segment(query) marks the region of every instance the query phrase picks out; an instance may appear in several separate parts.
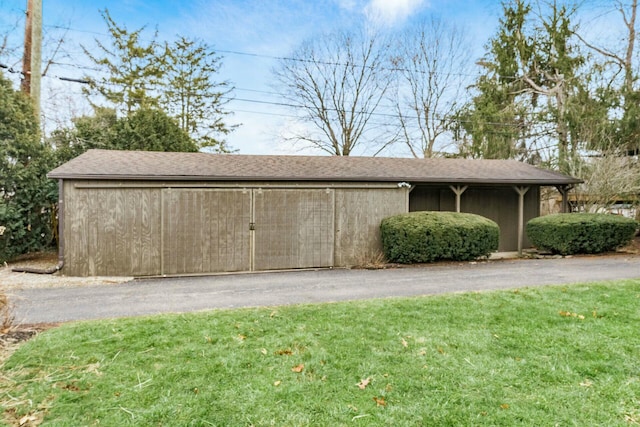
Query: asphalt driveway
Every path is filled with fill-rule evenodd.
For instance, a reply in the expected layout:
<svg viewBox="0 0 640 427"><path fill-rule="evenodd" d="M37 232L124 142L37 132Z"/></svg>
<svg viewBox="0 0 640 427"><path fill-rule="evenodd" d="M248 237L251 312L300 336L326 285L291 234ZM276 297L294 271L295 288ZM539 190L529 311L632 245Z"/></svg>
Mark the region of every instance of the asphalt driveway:
<svg viewBox="0 0 640 427"><path fill-rule="evenodd" d="M337 269L221 275L201 277L142 279L116 285L110 285L16 290L9 295L14 304L16 322L26 324L31 323L56 322L186 312L215 309L328 302L349 300L441 294L449 292L476 291L631 278L640 278L640 255L614 255L610 256L585 256L555 259L525 259L470 263L449 263L415 267L379 270L351 270Z"/></svg>

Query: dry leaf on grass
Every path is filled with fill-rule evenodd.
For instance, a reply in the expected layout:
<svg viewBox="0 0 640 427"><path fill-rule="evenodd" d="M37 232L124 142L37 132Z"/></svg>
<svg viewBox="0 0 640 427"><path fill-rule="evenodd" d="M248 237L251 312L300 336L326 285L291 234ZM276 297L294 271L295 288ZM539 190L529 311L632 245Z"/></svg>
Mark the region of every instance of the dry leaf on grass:
<svg viewBox="0 0 640 427"><path fill-rule="evenodd" d="M365 378L367 379L363 379L356 385L362 390L364 390L370 383L370 378Z"/></svg>
<svg viewBox="0 0 640 427"><path fill-rule="evenodd" d="M585 387L591 387L593 384L592 380L586 379L584 381L580 383L580 386Z"/></svg>
<svg viewBox="0 0 640 427"><path fill-rule="evenodd" d="M576 313L573 313L569 311L559 311L559 314L564 317L572 317L577 318L584 321L585 317L584 315L580 315Z"/></svg>
<svg viewBox="0 0 640 427"><path fill-rule="evenodd" d="M304 369L304 364L299 364L291 369L293 373L294 372L297 373L301 373Z"/></svg>
<svg viewBox="0 0 640 427"><path fill-rule="evenodd" d="M376 406L382 406L382 407L386 406L386 402L384 398L385 397L373 397L373 399L376 403Z"/></svg>

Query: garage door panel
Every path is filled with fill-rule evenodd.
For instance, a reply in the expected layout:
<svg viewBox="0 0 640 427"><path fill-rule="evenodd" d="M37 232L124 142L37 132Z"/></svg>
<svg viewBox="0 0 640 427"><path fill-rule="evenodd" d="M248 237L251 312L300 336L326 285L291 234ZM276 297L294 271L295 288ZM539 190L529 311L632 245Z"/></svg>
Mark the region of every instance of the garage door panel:
<svg viewBox="0 0 640 427"><path fill-rule="evenodd" d="M256 190L254 194L255 250L254 269L259 270L333 266L334 228L334 190Z"/></svg>
<svg viewBox="0 0 640 427"><path fill-rule="evenodd" d="M163 193L163 274L179 274L250 270L249 232L251 195L250 191L236 190L168 189Z"/></svg>

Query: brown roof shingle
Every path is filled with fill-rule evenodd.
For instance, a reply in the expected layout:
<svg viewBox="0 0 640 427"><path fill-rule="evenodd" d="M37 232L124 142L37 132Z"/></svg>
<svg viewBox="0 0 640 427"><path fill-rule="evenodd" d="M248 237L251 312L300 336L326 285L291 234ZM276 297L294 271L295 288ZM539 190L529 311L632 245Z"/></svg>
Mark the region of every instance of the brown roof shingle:
<svg viewBox="0 0 640 427"><path fill-rule="evenodd" d="M552 185L573 184L581 181L575 178L512 160L428 159L375 157L304 156L250 155L100 150L94 148L51 171L47 177L61 179L170 180L232 181L329 181L390 182L472 184L529 184Z"/></svg>

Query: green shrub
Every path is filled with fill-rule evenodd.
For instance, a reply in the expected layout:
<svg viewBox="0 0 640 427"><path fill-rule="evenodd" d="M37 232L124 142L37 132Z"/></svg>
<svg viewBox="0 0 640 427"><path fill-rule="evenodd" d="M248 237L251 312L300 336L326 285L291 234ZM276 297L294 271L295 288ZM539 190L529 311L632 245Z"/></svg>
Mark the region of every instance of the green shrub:
<svg viewBox="0 0 640 427"><path fill-rule="evenodd" d="M27 96L13 89L10 81L6 80L0 72L0 264L22 254L43 249L52 245L53 241L51 224L53 206L57 199L57 182L46 179L46 172L52 168L52 154L49 146L40 140L38 123L35 119L32 102Z"/></svg>
<svg viewBox="0 0 640 427"><path fill-rule="evenodd" d="M535 218L529 221L526 226L526 233L530 240L538 249L564 255L583 253L599 253L613 250L630 242L636 231L638 224L635 220L619 216L607 214L576 213L556 214Z"/></svg>
<svg viewBox="0 0 640 427"><path fill-rule="evenodd" d="M418 263L429 262L442 259L453 260L469 260L488 255L498 249L499 237L499 228L496 223L486 218L474 214L447 212L415 212L393 216L384 219L381 224L381 234L384 253L389 261L401 263Z"/></svg>

